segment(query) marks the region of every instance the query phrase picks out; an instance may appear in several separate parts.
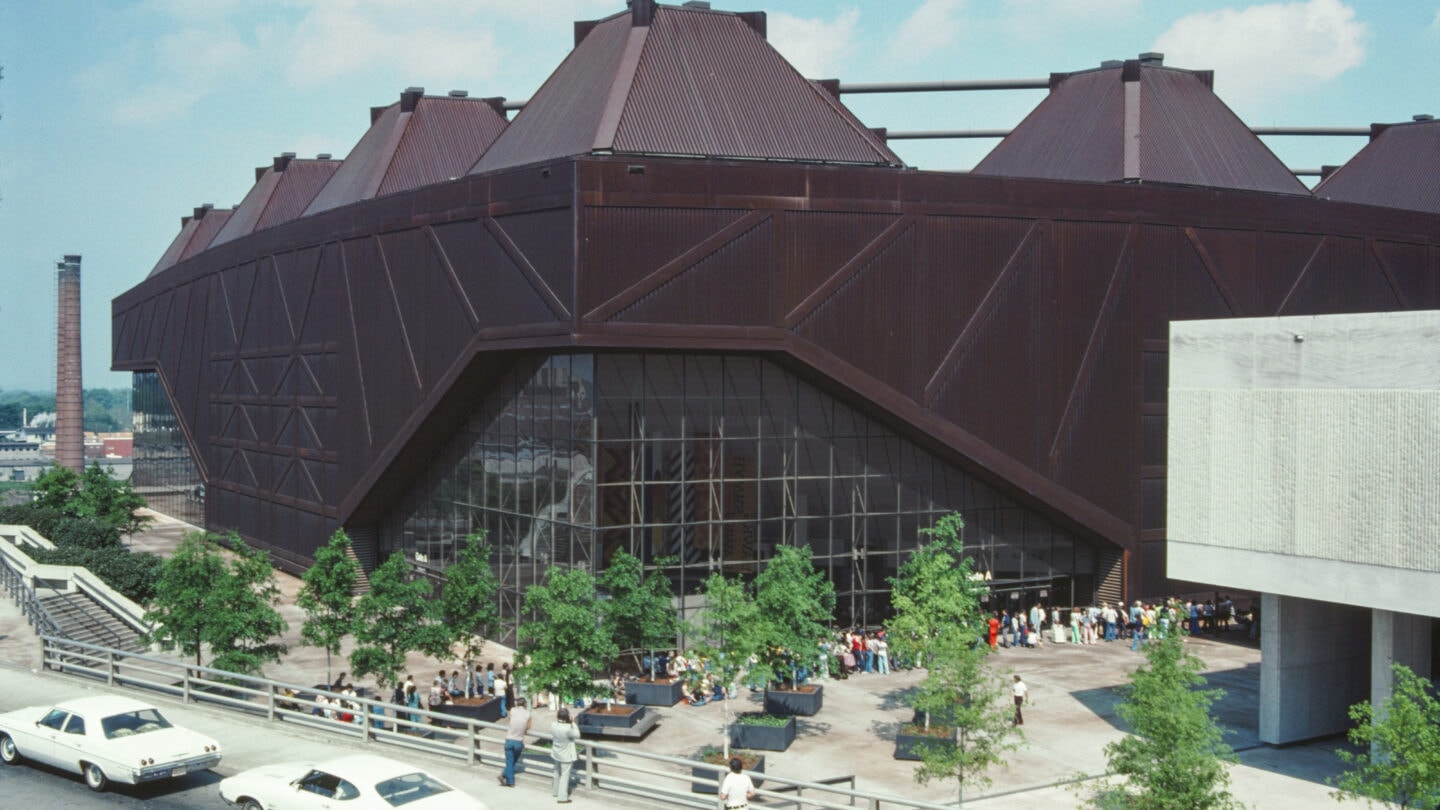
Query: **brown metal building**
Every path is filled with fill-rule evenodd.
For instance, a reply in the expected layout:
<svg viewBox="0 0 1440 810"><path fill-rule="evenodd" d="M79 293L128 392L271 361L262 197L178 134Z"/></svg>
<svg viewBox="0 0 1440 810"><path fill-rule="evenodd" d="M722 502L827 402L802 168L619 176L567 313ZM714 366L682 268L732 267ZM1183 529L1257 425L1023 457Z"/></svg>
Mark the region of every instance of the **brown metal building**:
<svg viewBox="0 0 1440 810"><path fill-rule="evenodd" d="M765 17L636 1L628 12L576 26L576 49L508 124L498 101L429 97L414 88L374 120L354 152L288 222L235 213L247 230L199 246L198 211L151 276L113 302L114 368L136 372L138 408L152 415L177 482L208 528L233 530L299 569L338 526L348 530L367 564L396 551L438 576L467 532L488 529L512 621L525 586L552 564L599 567L621 547L664 569L686 593L711 571L753 572L778 543L807 544L838 585L841 621L882 621L890 577L922 527L957 509L967 517L967 538L1002 599L1066 604L1160 594L1164 580L1166 356L1170 320L1440 307L1440 212L1362 185L1358 196L1310 194L1210 90L1209 74L1166 67L1154 56L1053 77L1050 96L969 175L910 170L824 86L802 78L764 41ZM1418 158L1396 147L1356 172Z"/></svg>

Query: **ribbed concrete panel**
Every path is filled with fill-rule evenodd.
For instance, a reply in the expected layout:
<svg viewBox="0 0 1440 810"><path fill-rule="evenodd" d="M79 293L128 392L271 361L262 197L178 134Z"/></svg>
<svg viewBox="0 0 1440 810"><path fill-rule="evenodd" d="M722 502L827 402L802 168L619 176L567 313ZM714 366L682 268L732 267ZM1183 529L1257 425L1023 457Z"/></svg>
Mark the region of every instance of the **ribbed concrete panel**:
<svg viewBox="0 0 1440 810"><path fill-rule="evenodd" d="M1344 165L1315 187L1315 197L1440 214L1440 123L1432 120L1387 126Z"/></svg>

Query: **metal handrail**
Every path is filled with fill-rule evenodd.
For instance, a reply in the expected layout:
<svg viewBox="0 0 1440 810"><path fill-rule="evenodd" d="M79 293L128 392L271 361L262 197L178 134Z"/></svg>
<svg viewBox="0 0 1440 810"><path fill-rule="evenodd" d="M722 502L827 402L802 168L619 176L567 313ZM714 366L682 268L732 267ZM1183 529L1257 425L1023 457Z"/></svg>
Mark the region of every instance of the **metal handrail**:
<svg viewBox="0 0 1440 810"><path fill-rule="evenodd" d="M345 696L330 690L237 673L41 634L42 666L55 672L103 680L112 686L142 690L275 722L281 721L322 729L370 744L389 745L473 764L502 764L506 726L425 709L398 706L377 698ZM718 779L726 768L689 759L637 750L621 744L580 740L579 745L583 768L577 768L584 782L592 788L663 801L666 806L714 808L716 799L691 793L690 786L698 779ZM850 787L760 773L768 786L757 794L800 808L823 810L847 810L852 807L942 810L949 806L855 789L852 776L831 781L850 782ZM343 699L358 707L349 723L323 713L329 706L318 698ZM548 757L533 749L526 752L527 768L549 776L552 766ZM549 734L537 733L542 743L549 743Z"/></svg>

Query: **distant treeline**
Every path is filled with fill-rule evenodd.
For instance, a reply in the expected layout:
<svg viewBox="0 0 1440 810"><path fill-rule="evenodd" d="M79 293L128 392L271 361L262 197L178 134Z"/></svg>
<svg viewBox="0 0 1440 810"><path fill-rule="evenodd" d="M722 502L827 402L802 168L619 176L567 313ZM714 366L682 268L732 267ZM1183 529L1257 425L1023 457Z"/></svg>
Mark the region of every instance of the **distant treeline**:
<svg viewBox="0 0 1440 810"><path fill-rule="evenodd" d="M84 391L84 426L87 431L108 432L122 432L132 430L131 389L88 389ZM7 431L18 429L22 422L22 414L27 410L31 418L40 413L55 412L55 396L53 392L11 391L0 391L0 430Z"/></svg>

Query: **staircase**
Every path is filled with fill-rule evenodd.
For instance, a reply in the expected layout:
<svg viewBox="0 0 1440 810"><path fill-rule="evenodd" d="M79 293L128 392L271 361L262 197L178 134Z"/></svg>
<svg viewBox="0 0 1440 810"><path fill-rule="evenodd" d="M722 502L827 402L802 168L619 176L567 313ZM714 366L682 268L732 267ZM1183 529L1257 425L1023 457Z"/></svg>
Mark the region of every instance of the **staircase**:
<svg viewBox="0 0 1440 810"><path fill-rule="evenodd" d="M370 591L371 587L364 563L358 555L353 543L346 546L346 556L356 564L356 579L351 592L353 596L362 596Z"/></svg>
<svg viewBox="0 0 1440 810"><path fill-rule="evenodd" d="M37 590L40 603L59 626L61 634L72 640L140 653L148 651L148 646L141 641L138 632L83 592L65 592Z"/></svg>

